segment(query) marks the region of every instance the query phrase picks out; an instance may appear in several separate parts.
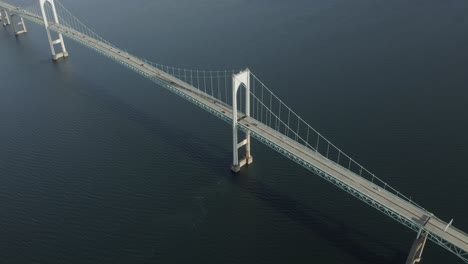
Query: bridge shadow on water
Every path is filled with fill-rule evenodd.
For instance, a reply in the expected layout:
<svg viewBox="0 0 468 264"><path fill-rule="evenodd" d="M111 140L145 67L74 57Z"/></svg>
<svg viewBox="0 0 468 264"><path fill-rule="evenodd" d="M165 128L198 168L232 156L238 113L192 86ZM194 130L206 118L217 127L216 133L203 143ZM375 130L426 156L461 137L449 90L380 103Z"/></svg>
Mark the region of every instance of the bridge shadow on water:
<svg viewBox="0 0 468 264"><path fill-rule="evenodd" d="M385 264L404 263L407 253L384 241L384 237L379 237L378 234L368 234L348 224L344 220L331 217L325 212L308 207L299 201L286 194L278 192L262 182L252 178L247 178L242 176L231 176L231 181L260 200L267 203L274 208L295 222L305 227L310 230L319 237L329 242L347 254L353 257L361 263L378 263Z"/></svg>
<svg viewBox="0 0 468 264"><path fill-rule="evenodd" d="M343 220L330 217L326 213L309 207L285 194L281 193L260 181L243 173L236 175L231 174L226 161L231 161L231 150L210 142L207 138L201 138L186 131L182 131L177 127L140 110L135 107L124 102L109 92L93 85L81 78L75 78L72 82L74 87L80 87L75 92L89 96L105 107L119 115L144 127L174 147L183 151L197 151L193 158L208 169L215 175L225 175L229 182L236 185L244 191L254 196L286 216L293 221L305 227L322 239L329 242L361 263L376 263L385 264L404 263L407 253L385 242L385 238L375 234L367 234L348 224ZM227 165L225 166L212 167L214 163ZM219 120L221 126L223 121Z"/></svg>

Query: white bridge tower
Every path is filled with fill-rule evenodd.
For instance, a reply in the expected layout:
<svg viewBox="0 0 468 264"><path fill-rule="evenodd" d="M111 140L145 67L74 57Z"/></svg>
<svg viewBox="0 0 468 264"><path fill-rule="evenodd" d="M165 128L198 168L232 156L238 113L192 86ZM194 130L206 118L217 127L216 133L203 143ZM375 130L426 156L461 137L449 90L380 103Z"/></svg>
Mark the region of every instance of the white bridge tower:
<svg viewBox="0 0 468 264"><path fill-rule="evenodd" d="M3 20L3 26L6 26L11 24L9 16L7 10L1 10L0 8L0 21Z"/></svg>
<svg viewBox="0 0 468 264"><path fill-rule="evenodd" d="M47 18L47 15L45 11L45 6L47 3L50 4L53 16L53 18L54 22L51 23L59 24L58 16L57 14L55 5L54 0L39 0L40 2L40 6L48 38L51 50L53 60L59 60L57 59L68 57L68 53L65 47L64 41L61 33L58 33L58 38L54 40L52 40L51 33L49 29L50 24ZM55 49L55 45L58 45L56 44L60 44L62 52L56 53Z"/></svg>
<svg viewBox="0 0 468 264"><path fill-rule="evenodd" d="M240 168L253 162L253 158L250 153L250 132L248 131L244 134L246 135L245 139L238 143L238 123L237 94L238 90L242 85L246 89L245 108L245 117L240 118L250 117L250 71L251 70L247 69L237 74L233 75L232 88L232 105L233 115L232 119L233 123L233 163L231 167L232 171L239 172ZM239 155L238 150L245 145L245 156L239 162Z"/></svg>

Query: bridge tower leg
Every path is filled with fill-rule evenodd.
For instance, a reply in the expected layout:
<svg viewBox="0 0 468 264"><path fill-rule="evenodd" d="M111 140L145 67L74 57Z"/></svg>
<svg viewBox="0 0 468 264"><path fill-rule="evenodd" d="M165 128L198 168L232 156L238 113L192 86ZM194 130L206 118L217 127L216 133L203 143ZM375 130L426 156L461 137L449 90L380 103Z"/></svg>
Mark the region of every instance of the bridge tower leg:
<svg viewBox="0 0 468 264"><path fill-rule="evenodd" d="M422 258L422 254L424 249L428 234L428 232L425 232L421 230L418 234L413 244L405 264L413 264L418 263L420 262Z"/></svg>
<svg viewBox="0 0 468 264"><path fill-rule="evenodd" d="M13 23L12 24L16 35L19 35L27 32L27 30L23 17L19 15L14 14L10 15L12 16ZM13 17L19 17L19 22L15 22L15 18ZM16 27L21 26L22 29L19 29Z"/></svg>
<svg viewBox="0 0 468 264"><path fill-rule="evenodd" d="M59 60L57 59L68 57L68 53L65 47L64 41L61 33L58 33L58 39L54 40L52 40L51 35L51 33L49 29L49 23L45 10L45 3L49 3L51 7L54 21L52 21L56 24L59 24L58 16L56 10L54 0L39 0L40 2L40 6L48 38L52 55L52 59L55 60ZM55 48L55 44L60 44L62 51L63 52L56 53Z"/></svg>
<svg viewBox="0 0 468 264"><path fill-rule="evenodd" d="M238 143L238 120L237 97L237 93L242 84L246 88L245 108L245 116L248 117L250 116L250 71L251 70L247 69L237 74L234 74L232 83L233 113L233 118L232 116L233 124L233 162L231 168L232 171L236 173L240 171L240 168L253 162L253 158L250 153L250 132L245 132L245 139ZM245 145L245 156L239 162L238 150Z"/></svg>
<svg viewBox="0 0 468 264"><path fill-rule="evenodd" d="M0 10L0 21L2 18L2 11L3 11L3 26L6 26L11 24L10 18L9 17L8 12L9 11L5 10Z"/></svg>

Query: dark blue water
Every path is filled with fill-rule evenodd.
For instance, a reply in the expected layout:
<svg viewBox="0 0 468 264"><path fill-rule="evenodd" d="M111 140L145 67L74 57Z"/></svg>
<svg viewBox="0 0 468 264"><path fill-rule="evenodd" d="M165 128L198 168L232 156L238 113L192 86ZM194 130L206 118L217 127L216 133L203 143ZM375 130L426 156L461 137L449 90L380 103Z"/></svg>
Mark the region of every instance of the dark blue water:
<svg viewBox="0 0 468 264"><path fill-rule="evenodd" d="M30 32L16 39L10 28L0 28L0 263L355 263L403 263L415 236L413 232L257 142L253 143L254 164L237 175L230 174L231 128L224 122L86 48L66 39L70 57L56 63L51 61L44 28L28 23ZM239 69L247 66L301 116L366 167L445 221L453 218L455 227L468 231L466 160L468 156L468 2L463 0L372 1L368 0L295 1L201 0L118 1L64 0L63 4L104 38L136 55L164 64L197 69ZM424 253L424 263L461 263L457 258L430 242Z"/></svg>

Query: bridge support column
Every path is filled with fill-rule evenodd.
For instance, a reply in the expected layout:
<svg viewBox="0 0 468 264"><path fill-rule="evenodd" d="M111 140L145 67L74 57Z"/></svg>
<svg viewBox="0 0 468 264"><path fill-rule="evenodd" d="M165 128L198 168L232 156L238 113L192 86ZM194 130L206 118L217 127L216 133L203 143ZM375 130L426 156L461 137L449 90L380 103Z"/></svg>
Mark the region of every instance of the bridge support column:
<svg viewBox="0 0 468 264"><path fill-rule="evenodd" d="M418 234L413 244L405 264L413 264L421 262L423 250L427 239L428 233L421 230Z"/></svg>
<svg viewBox="0 0 468 264"><path fill-rule="evenodd" d="M238 121L240 120L238 116L237 101L237 93L239 88L243 85L246 89L245 108L245 116L242 116L241 119L250 116L250 71L251 70L247 69L237 74L233 75L232 87L233 109L233 118L232 116L233 124L233 162L231 168L232 171L236 173L240 171L240 168L253 162L253 158L250 153L250 133L248 130L245 134L245 139L238 143ZM245 145L245 155L240 161L238 154L239 149Z"/></svg>
<svg viewBox="0 0 468 264"><path fill-rule="evenodd" d="M0 20L4 19L3 20L3 26L6 26L11 24L10 17L9 19L8 11L6 10L0 10ZM2 14L3 11L3 16Z"/></svg>
<svg viewBox="0 0 468 264"><path fill-rule="evenodd" d="M54 19L53 23L58 24L59 24L58 16L56 10L54 0L38 0L40 1L40 5L41 11L43 18L49 42L53 60L59 60L57 59L68 57L68 53L65 47L64 41L61 33L58 33L58 38L54 40L52 40L51 33L49 29L49 23L45 10L45 4L48 3L50 4L52 10L53 18ZM56 53L55 49L55 45L58 45L56 44L60 44L62 52Z"/></svg>
<svg viewBox="0 0 468 264"><path fill-rule="evenodd" d="M23 17L15 14L10 15L12 16L13 24L12 24L15 31L15 34L18 35L22 34L27 32L27 30ZM15 22L15 18L13 17L19 17L19 22ZM19 28L18 30L18 26L21 26L20 30Z"/></svg>

